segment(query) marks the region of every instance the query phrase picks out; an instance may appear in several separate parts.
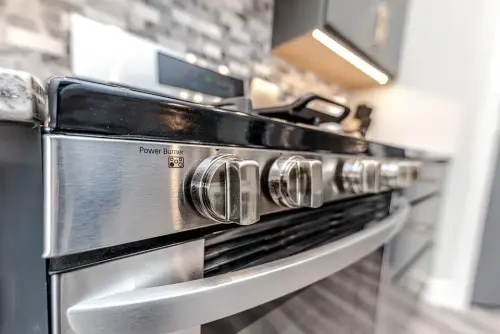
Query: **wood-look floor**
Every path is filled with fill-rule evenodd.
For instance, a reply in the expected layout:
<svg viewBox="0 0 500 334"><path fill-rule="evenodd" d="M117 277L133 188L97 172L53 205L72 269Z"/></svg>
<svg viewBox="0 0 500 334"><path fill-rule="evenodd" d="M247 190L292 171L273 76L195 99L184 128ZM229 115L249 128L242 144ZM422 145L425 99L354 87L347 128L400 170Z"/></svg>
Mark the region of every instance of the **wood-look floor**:
<svg viewBox="0 0 500 334"><path fill-rule="evenodd" d="M411 280L401 280L380 291L379 287L380 267L380 255L375 253L361 261L343 270L304 289L250 310L202 326L201 334L375 334L500 334L500 311L476 309L463 313L432 307L418 301L418 292L422 290L420 285L413 284Z"/></svg>
<svg viewBox="0 0 500 334"><path fill-rule="evenodd" d="M466 312L457 312L449 310L432 307L421 302L417 307L415 314L410 320L404 334L496 334L500 333L500 309L496 310L475 308Z"/></svg>
<svg viewBox="0 0 500 334"><path fill-rule="evenodd" d="M379 315L376 334L500 334L500 309L487 309L475 307L464 312L435 307L418 300L418 293L414 293L404 283L398 286L394 285L389 289L385 291L382 304L378 304L382 311Z"/></svg>

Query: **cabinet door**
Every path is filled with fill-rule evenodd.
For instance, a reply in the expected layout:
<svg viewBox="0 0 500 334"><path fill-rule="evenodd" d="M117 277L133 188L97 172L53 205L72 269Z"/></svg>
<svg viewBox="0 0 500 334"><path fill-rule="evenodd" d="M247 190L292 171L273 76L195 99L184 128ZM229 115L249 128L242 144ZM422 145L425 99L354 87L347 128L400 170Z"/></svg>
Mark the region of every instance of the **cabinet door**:
<svg viewBox="0 0 500 334"><path fill-rule="evenodd" d="M404 33L406 13L408 5L408 0L328 0L326 15L326 23L337 33L347 40L359 50L366 55L373 61L391 74L395 75L398 69L399 59Z"/></svg>
<svg viewBox="0 0 500 334"><path fill-rule="evenodd" d="M374 61L395 76L398 69L401 50L403 45L403 37L404 35L406 14L409 0L379 0L375 7L374 23L371 42L367 52L365 51Z"/></svg>
<svg viewBox="0 0 500 334"><path fill-rule="evenodd" d="M376 9L378 0L328 0L326 15L326 23L337 33L347 40L357 48L364 52L368 51L373 43L373 33L376 21Z"/></svg>

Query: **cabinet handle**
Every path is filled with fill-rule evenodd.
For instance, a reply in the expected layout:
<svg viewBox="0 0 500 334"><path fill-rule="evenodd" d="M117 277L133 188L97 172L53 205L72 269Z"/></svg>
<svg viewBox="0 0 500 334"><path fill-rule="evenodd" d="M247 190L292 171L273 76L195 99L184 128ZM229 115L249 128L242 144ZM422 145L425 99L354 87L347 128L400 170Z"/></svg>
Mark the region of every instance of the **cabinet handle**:
<svg viewBox="0 0 500 334"><path fill-rule="evenodd" d="M376 23L374 31L373 46L379 46L386 43L388 37L389 27L390 8L389 7L388 2L384 1L377 4L376 11L377 12Z"/></svg>

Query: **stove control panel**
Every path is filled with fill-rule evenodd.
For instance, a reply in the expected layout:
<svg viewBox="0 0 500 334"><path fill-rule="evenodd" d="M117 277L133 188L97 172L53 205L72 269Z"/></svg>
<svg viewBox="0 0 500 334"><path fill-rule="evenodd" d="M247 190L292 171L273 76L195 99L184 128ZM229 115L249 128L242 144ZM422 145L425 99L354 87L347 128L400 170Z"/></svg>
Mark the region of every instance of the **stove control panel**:
<svg viewBox="0 0 500 334"><path fill-rule="evenodd" d="M257 157L248 157L231 154L219 154L205 159L194 169L189 184L190 198L195 209L204 217L217 222L249 225L259 221L261 212L265 214L280 208L316 208L322 206L325 200L331 200L332 194L324 195L328 188L336 186L337 191L333 196L339 197L367 194L408 187L419 179L421 163L407 160L387 160L370 157L337 157L335 179L328 176L331 171L324 170L324 164L331 166L328 160L309 158L299 155L282 156L264 160ZM267 196L261 197L261 187L267 187ZM260 169L265 166L270 166L267 173Z"/></svg>
<svg viewBox="0 0 500 334"><path fill-rule="evenodd" d="M43 137L46 175L45 191L50 194L47 212L49 231L44 250L44 257L55 257L152 238L220 223L231 223L245 225L256 223L264 215L284 214L296 208L316 208L332 202L351 197L403 188L411 185L419 179L421 163L414 160L378 156L335 154L328 152L285 152L274 149L228 147L216 147L208 145L183 144L155 141L54 134L48 134ZM89 224L88 210L75 210L83 205L91 207L93 219ZM106 203L97 206L96 198ZM88 239L89 231L97 237ZM62 219L70 215L71 221ZM71 228L79 225L86 228Z"/></svg>
<svg viewBox="0 0 500 334"><path fill-rule="evenodd" d="M233 154L220 155L213 156L206 159L195 169L190 186L191 199L195 207L199 213L207 218L224 223L236 223L242 225L248 225L257 222L260 218L260 207L259 209L260 198L259 164L256 161L240 159Z"/></svg>
<svg viewBox="0 0 500 334"><path fill-rule="evenodd" d="M314 159L308 159L297 155L289 157L282 157L275 160L272 165L269 172L268 181L269 190L271 197L275 204L285 207L293 208L306 207L316 208L323 204L323 179L322 162Z"/></svg>

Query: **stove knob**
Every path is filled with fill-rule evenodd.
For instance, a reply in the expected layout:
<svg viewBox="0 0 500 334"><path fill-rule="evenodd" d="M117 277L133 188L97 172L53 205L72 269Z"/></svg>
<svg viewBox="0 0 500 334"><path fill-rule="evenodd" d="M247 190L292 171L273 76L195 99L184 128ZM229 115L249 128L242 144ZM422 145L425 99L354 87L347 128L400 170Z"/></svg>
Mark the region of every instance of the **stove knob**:
<svg viewBox="0 0 500 334"><path fill-rule="evenodd" d="M421 170L422 166L422 162L418 161L413 161L411 162L410 173L410 179L412 184L418 182L420 179Z"/></svg>
<svg viewBox="0 0 500 334"><path fill-rule="evenodd" d="M405 161L400 161L402 162L399 162L398 185L399 188L403 188L408 187L411 185L411 177L410 179L411 171L411 164Z"/></svg>
<svg viewBox="0 0 500 334"><path fill-rule="evenodd" d="M342 167L342 184L345 191L352 192L358 194L380 192L380 161L369 159L350 159L345 161Z"/></svg>
<svg viewBox="0 0 500 334"><path fill-rule="evenodd" d="M395 161L386 161L381 164L380 173L381 189L386 190L390 189L397 188L401 185L400 172L400 164Z"/></svg>
<svg viewBox="0 0 500 334"><path fill-rule="evenodd" d="M322 163L318 160L309 159L299 156L286 157L278 158L272 165L270 169L268 181L270 194L274 202L279 205L292 208L305 207L317 208L323 204L323 190Z"/></svg>
<svg viewBox="0 0 500 334"><path fill-rule="evenodd" d="M399 171L399 183L400 187L408 187L415 183L419 180L420 176L421 163L417 161L399 161L400 166Z"/></svg>
<svg viewBox="0 0 500 334"><path fill-rule="evenodd" d="M190 191L193 204L200 214L207 218L223 223L236 223L242 225L247 225L252 224L258 221L260 217L259 205L260 201L259 166L257 162L252 160L244 160L232 155L218 155L206 159L195 169L191 182Z"/></svg>

